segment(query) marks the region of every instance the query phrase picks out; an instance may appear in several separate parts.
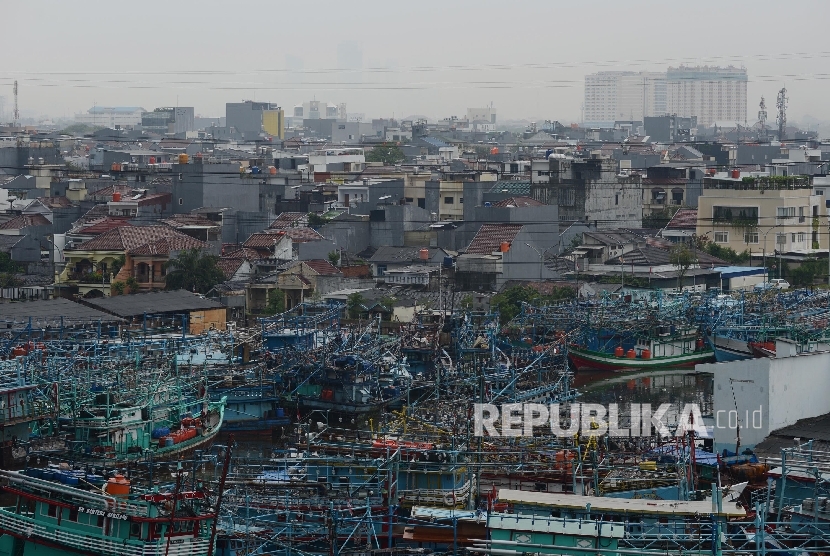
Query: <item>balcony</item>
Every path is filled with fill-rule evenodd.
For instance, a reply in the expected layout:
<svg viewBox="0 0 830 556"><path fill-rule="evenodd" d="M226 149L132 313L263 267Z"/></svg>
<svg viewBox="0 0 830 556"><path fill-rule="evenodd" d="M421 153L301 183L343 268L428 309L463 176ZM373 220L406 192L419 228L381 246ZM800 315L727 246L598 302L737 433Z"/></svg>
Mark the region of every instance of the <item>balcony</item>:
<svg viewBox="0 0 830 556"><path fill-rule="evenodd" d="M70 272L68 277L69 281L74 281L83 284L110 284L110 275L97 272Z"/></svg>

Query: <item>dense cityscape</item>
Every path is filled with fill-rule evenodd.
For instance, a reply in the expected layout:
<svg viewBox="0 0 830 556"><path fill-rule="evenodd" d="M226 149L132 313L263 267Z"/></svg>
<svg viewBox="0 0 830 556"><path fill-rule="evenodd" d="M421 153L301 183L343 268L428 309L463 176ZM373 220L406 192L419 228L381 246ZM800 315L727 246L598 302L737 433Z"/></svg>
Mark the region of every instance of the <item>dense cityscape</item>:
<svg viewBox="0 0 830 556"><path fill-rule="evenodd" d="M830 142L817 98L826 51L770 54L727 52L687 59L669 52L644 60L634 45L619 44L621 61L572 62L553 53L544 64L530 52L512 65L456 53L405 67L369 41L345 34L343 25L330 62L318 67L286 39L285 65L208 69L191 59L174 71L148 47L122 54L121 72L102 60L62 69L0 67L0 556L89 554L175 556L636 554L819 555L830 546ZM519 72L554 72L543 80L510 81ZM796 56L812 60L811 74L772 63L797 65ZM25 56L48 61L32 41ZM216 57L243 52L229 44Z"/></svg>

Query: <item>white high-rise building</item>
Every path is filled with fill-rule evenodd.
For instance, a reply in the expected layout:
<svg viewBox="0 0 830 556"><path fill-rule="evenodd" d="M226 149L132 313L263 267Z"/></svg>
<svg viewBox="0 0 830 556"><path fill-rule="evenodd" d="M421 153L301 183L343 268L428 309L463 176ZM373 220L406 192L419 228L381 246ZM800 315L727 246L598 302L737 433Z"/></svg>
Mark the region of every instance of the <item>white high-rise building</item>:
<svg viewBox="0 0 830 556"><path fill-rule="evenodd" d="M697 116L698 126L709 126L716 122L747 124L747 72L745 68L704 66L698 67L682 67L669 68L666 75L668 113L684 117Z"/></svg>
<svg viewBox="0 0 830 556"><path fill-rule="evenodd" d="M584 124L588 127L612 127L615 121L642 121L644 116L664 115L666 111L666 74L659 72L644 72L611 71L592 74L585 77L584 109Z"/></svg>

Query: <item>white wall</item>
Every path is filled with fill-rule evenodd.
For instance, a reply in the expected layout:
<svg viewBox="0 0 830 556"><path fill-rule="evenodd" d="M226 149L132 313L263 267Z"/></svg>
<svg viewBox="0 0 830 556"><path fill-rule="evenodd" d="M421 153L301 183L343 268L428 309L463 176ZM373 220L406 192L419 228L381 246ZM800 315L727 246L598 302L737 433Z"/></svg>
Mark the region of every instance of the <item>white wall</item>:
<svg viewBox="0 0 830 556"><path fill-rule="evenodd" d="M737 432L734 427L736 420L733 415L730 427L729 412L735 412L737 404L737 416L740 423L741 450L747 447L751 448L765 439L771 432L793 424L800 419L819 416L830 412L830 375L827 371L830 366L830 352L823 351L776 359L763 358L732 362L697 365L695 371L714 373L714 395L713 400L715 416L714 441L717 452L725 449L735 451Z"/></svg>

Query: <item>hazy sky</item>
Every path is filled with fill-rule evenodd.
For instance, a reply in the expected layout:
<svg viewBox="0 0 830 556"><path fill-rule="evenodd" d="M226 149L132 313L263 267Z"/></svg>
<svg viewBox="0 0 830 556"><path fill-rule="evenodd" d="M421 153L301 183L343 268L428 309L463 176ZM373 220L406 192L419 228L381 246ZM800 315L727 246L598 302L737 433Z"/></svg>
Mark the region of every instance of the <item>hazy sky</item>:
<svg viewBox="0 0 830 556"><path fill-rule="evenodd" d="M224 102L251 99L275 102L287 109L312 98L335 103L346 102L350 113L363 113L368 117L422 114L437 118L465 114L467 108L493 102L501 120L524 118L580 121L584 74L605 70L660 70L678 64L744 65L749 72L748 119L753 122L762 93L772 115L776 93L784 85L788 88L790 122L808 115L830 121L830 42L826 39L830 0L804 0L784 4L768 0L622 1L488 0L348 1L236 1L6 0L2 2L4 55L0 58L0 95L5 97L5 114L11 113L13 79L19 80L21 113L62 117L86 110L93 105L194 106L198 115L224 116Z"/></svg>

